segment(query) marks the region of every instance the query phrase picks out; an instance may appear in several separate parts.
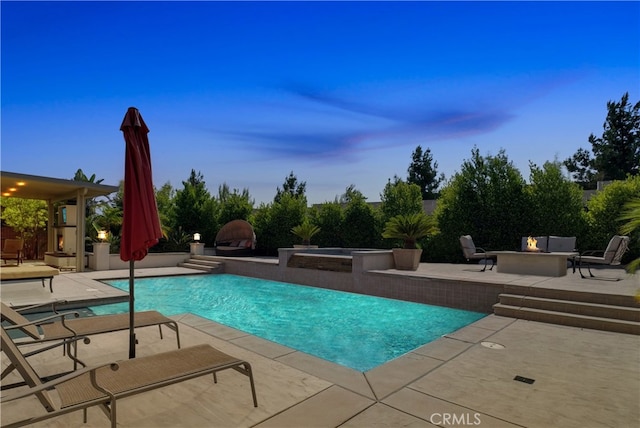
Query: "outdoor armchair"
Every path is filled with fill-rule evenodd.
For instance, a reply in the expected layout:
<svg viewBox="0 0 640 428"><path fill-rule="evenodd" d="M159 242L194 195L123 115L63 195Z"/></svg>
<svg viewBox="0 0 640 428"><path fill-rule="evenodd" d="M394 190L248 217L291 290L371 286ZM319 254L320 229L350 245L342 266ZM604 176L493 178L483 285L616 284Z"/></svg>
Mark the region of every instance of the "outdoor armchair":
<svg viewBox="0 0 640 428"><path fill-rule="evenodd" d="M471 236L469 235L464 235L459 238L462 248L464 256L468 261L473 260L484 260L484 266L481 270L483 273L486 269L488 260L491 260L492 264L490 270L492 270L495 264L495 256L489 256L486 251L486 250L480 247L476 247Z"/></svg>
<svg viewBox="0 0 640 428"><path fill-rule="evenodd" d="M581 270L582 264L586 264L590 277L595 277L590 270L590 264L612 265L610 266L620 265L622 257L628 248L629 242L629 236L625 236L615 235L609 242L607 247L604 251L600 250L590 250L582 252L576 259L573 272L575 273L575 264L577 264L581 278L586 278Z"/></svg>

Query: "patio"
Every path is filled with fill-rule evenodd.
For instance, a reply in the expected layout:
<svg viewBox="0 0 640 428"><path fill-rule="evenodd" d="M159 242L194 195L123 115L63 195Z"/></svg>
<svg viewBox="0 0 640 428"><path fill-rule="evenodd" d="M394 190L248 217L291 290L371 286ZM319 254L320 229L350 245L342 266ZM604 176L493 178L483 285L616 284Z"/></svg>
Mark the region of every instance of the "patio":
<svg viewBox="0 0 640 428"><path fill-rule="evenodd" d="M204 377L129 398L119 403L119 426L140 427L172 426L275 427L463 426L468 425L545 427L628 426L640 419L640 336L556 325L492 315L368 372L360 373L189 314L172 317L179 322L184 346L207 342L223 351L250 362L254 369L259 408L252 407L246 377L230 372L220 373L218 385ZM634 294L640 285L638 276L628 277L620 270L600 270L600 275L625 278L620 282L582 280L571 275L559 278L502 274L493 272L477 273L477 266L422 264L417 272L385 271L385 275L441 277L460 280L485 281L530 287L585 290L593 293ZM54 299L78 299L117 300L127 296L99 282L97 278L128 276L126 271L63 273L55 279L54 294L43 288L39 282L2 285L2 301L14 305L24 305ZM92 337L91 344L80 348L80 354L89 364L127 358L128 333L120 332ZM97 409L89 409L89 422L83 425L81 413L74 413L33 426L62 427L108 426L107 418ZM138 355L146 355L175 348L173 337L159 340L155 329L141 329L136 332L139 342ZM71 362L52 352L30 358L36 369L51 373L68 369ZM2 404L2 425L11 421L18 415L41 409L36 399ZM164 275L194 273L192 269L176 268L136 269L136 276ZM516 376L534 380L532 384L516 380ZM3 354L2 366L7 365Z"/></svg>

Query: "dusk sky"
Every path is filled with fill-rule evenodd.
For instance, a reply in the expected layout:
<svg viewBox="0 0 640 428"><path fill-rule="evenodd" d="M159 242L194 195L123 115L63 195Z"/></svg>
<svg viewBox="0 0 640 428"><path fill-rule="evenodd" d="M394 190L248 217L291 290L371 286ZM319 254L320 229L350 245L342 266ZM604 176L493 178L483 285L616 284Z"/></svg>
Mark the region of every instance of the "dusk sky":
<svg viewBox="0 0 640 428"><path fill-rule="evenodd" d="M223 182L239 190L247 188L257 204L270 202L291 171L307 185L308 204L331 201L352 184L372 202L378 200L386 182L395 175L406 179L412 153L418 145L430 149L440 171L450 178L477 147L482 155L495 154L502 148L528 180L529 164L570 157L580 147L589 148L589 134L602 135L608 100L618 101L628 91L633 104L640 99L640 2L350 2L61 2L1 1L1 167L4 171L71 179L78 168L116 186L124 176L124 140L119 128L128 106L138 107L149 129L155 187L169 182L179 190L192 171L201 172L212 196Z"/></svg>

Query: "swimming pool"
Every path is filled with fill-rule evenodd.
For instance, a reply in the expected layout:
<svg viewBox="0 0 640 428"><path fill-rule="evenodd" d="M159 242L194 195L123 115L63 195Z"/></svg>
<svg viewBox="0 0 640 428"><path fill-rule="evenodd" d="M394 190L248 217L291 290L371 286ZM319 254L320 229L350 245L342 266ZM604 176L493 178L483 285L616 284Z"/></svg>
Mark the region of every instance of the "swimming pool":
<svg viewBox="0 0 640 428"><path fill-rule="evenodd" d="M157 310L169 316L188 312L333 362L364 372L484 317L482 313L389 299L227 274L145 278L135 279L135 311ZM97 314L128 312L128 303L90 307ZM129 290L128 279L103 281L122 290Z"/></svg>

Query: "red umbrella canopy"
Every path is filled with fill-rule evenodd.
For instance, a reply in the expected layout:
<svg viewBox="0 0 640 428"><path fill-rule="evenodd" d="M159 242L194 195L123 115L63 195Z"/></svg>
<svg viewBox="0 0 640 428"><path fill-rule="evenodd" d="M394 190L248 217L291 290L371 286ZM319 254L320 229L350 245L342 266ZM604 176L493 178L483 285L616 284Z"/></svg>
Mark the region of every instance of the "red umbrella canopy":
<svg viewBox="0 0 640 428"><path fill-rule="evenodd" d="M153 187L151 161L149 143L147 135L149 131L138 110L131 106L127 112L120 128L124 135L124 139L126 144L123 213L123 220L121 236L120 258L124 261L141 260L147 255L149 248L158 243L162 235L156 201Z"/></svg>

